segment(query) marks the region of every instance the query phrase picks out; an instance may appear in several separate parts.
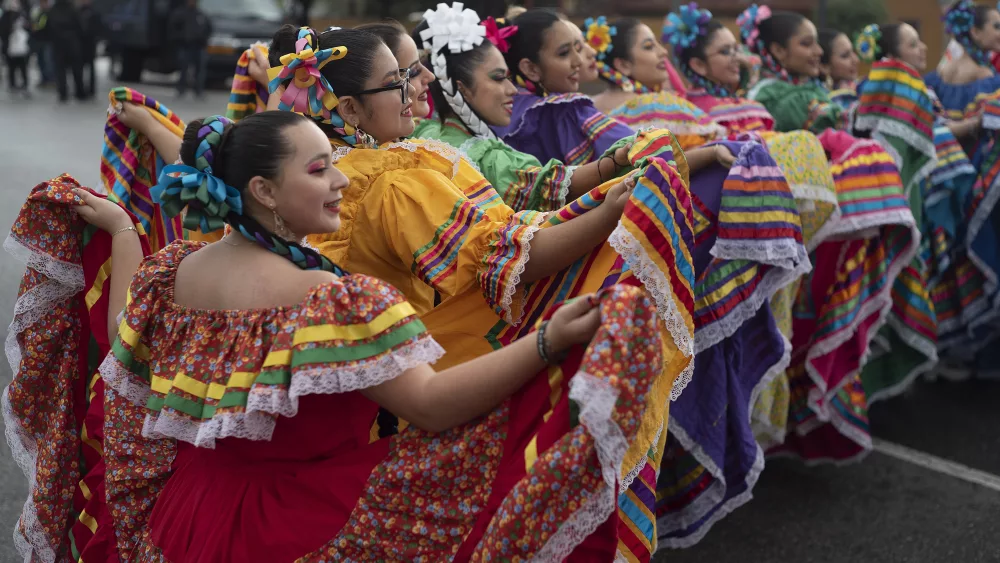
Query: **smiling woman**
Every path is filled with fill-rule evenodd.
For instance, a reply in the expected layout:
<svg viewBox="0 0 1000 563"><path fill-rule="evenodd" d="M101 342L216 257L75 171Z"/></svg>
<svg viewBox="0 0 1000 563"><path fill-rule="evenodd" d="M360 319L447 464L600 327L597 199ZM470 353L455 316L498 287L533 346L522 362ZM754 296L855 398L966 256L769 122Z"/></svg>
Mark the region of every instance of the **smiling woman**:
<svg viewBox="0 0 1000 563"><path fill-rule="evenodd" d="M831 90L849 89L853 90L858 79L858 70L859 58L850 39L845 33L831 29L821 29L819 33L819 41L823 51L821 59L821 71L823 79Z"/></svg>
<svg viewBox="0 0 1000 563"><path fill-rule="evenodd" d="M416 95L413 101L412 109L414 117L419 118L430 117L431 113L429 85L435 80L433 73L424 66L421 55L414 41L407 33L406 29L397 22L391 20L382 22L361 25L355 28L376 35L386 44L396 57L400 67L407 70L410 83L414 87Z"/></svg>
<svg viewBox="0 0 1000 563"><path fill-rule="evenodd" d="M490 126L504 127L510 123L516 89L501 50L510 47L499 32L478 44L454 51L449 45L429 54L428 61L441 80L431 83L430 90L439 115L439 120L426 120L418 124L414 136L443 141L458 149L471 160L501 195L506 203L515 210L553 211L582 196L605 181L619 177L625 173L623 165L628 162L628 146L619 146L611 157L576 167L567 166L554 158L544 165L531 155L521 152L497 139ZM413 34L428 51L433 51L436 44L449 32L424 20L415 29ZM487 19L485 29L496 29L495 23ZM449 81L450 86L444 86L442 80Z"/></svg>

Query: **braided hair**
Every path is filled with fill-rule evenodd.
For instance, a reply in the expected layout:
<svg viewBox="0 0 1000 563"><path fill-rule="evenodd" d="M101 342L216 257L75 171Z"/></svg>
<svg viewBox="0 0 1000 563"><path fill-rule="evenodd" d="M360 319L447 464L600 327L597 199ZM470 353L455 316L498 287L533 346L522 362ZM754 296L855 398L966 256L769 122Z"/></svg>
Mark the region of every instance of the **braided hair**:
<svg viewBox="0 0 1000 563"><path fill-rule="evenodd" d="M958 0L952 5L943 18L946 33L953 36L974 61L983 66L990 66L990 53L975 43L971 36L972 29L983 29L987 23L990 12L997 11L998 6L977 4L971 0Z"/></svg>
<svg viewBox="0 0 1000 563"><path fill-rule="evenodd" d="M244 210L243 201L247 184L256 176L276 181L280 177L282 163L291 156L292 148L285 131L289 128L312 120L297 113L276 111L254 114L234 123L220 115L190 122L186 128L180 150L183 166L169 166L165 168L154 194L163 204L168 213L175 215L186 206L188 210L184 221L199 222L204 225L221 219L248 239L271 251L288 259L303 269L328 271L341 276L347 274L342 269L317 251L301 244L283 239L270 231Z"/></svg>
<svg viewBox="0 0 1000 563"><path fill-rule="evenodd" d="M496 48L490 41L485 40L469 49L454 53L450 47L445 46L434 52L433 43L434 35L442 32L426 17L414 30L411 36L419 48L428 51L427 64L438 79L430 84L430 91L433 102L438 111L440 121L444 122L449 117L457 118L476 136L493 139L497 137L488 124L465 99L459 88L459 82L470 88L474 85L474 71L483 61L488 50ZM439 5L437 12L443 15L451 15L447 6ZM433 10L428 10L431 16L435 15Z"/></svg>

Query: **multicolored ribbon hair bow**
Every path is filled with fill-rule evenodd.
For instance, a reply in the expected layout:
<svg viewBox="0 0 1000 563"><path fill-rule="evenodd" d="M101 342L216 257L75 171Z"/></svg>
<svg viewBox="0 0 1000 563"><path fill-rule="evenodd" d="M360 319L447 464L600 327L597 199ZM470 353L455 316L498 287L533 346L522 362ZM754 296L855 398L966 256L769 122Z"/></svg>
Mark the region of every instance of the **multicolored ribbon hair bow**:
<svg viewBox="0 0 1000 563"><path fill-rule="evenodd" d="M677 12L668 14L662 33L664 40L678 50L689 49L696 43L699 37L705 34L706 25L712 20L712 13L707 10L699 10L697 3L692 3L680 6Z"/></svg>
<svg viewBox="0 0 1000 563"><path fill-rule="evenodd" d="M740 33L745 45L750 48L752 52L762 55L766 52L766 46L761 44L760 37L759 24L773 16L770 7L766 5L762 6L753 4L742 12L736 21L740 29Z"/></svg>
<svg viewBox="0 0 1000 563"><path fill-rule="evenodd" d="M213 165L221 146L225 127L233 122L222 116L213 116L206 119L198 132L199 144L195 152L195 166L176 164L165 166L159 176L157 185L151 188L150 192L154 201L160 204L164 212L172 218L187 208L183 223L184 228L209 233L222 228L229 213L242 214L242 200L240 192L213 174Z"/></svg>
<svg viewBox="0 0 1000 563"><path fill-rule="evenodd" d="M286 88L281 97L278 109L285 111L292 111L318 118L327 123L331 122L331 113L339 102L331 85L321 72L324 66L330 62L345 57L348 51L344 46L325 49L318 49L319 38L310 27L301 27L295 45L296 52L280 56L281 66L268 70L269 90L272 94L282 85L287 83Z"/></svg>
<svg viewBox="0 0 1000 563"><path fill-rule="evenodd" d="M591 18L586 19L584 23L585 29L585 39L590 46L597 52L597 58L603 61L612 49L612 38L617 35L617 30L615 26L610 26L604 16L600 16L595 19Z"/></svg>
<svg viewBox="0 0 1000 563"><path fill-rule="evenodd" d="M978 64L989 67L991 55L989 51L978 46L971 36L971 31L975 25L977 4L970 0L960 0L949 9L943 17L945 32L953 37Z"/></svg>
<svg viewBox="0 0 1000 563"><path fill-rule="evenodd" d="M877 24L869 24L861 31L855 41L855 50L862 62L871 63L881 58L883 54L879 48L879 43L883 37L880 28Z"/></svg>
<svg viewBox="0 0 1000 563"><path fill-rule="evenodd" d="M510 47L507 38L514 36L519 28L513 25L500 28L497 21L492 16L480 23L485 27L486 33L486 38L503 53L507 53Z"/></svg>

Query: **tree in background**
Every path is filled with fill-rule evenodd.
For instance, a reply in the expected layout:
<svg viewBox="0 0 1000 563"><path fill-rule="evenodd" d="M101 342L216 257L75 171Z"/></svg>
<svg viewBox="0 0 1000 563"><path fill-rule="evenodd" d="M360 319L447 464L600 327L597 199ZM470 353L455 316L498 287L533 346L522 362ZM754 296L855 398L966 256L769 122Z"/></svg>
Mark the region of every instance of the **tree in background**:
<svg viewBox="0 0 1000 563"><path fill-rule="evenodd" d="M883 24L890 18L884 0L827 0L826 11L823 27L837 30L846 34L853 40L865 26L872 23ZM817 23L820 19L817 13L813 18Z"/></svg>

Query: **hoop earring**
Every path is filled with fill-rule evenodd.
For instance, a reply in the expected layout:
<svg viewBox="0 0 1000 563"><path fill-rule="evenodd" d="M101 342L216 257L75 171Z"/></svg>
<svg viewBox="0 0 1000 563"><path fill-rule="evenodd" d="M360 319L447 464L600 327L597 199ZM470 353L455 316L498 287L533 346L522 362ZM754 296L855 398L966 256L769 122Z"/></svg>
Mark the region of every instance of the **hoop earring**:
<svg viewBox="0 0 1000 563"><path fill-rule="evenodd" d="M356 146L362 148L374 149L378 148L378 143L373 137L363 130L361 129L359 125L355 125Z"/></svg>

